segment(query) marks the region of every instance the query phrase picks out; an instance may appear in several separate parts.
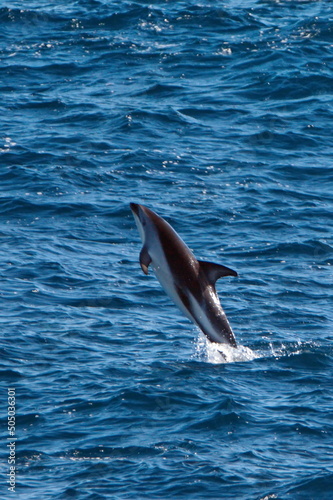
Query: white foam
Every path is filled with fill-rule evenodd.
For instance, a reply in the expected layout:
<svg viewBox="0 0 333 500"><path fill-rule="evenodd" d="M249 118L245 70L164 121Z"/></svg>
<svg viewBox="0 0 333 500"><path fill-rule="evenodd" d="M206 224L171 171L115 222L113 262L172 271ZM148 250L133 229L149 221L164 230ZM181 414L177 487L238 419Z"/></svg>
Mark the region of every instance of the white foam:
<svg viewBox="0 0 333 500"><path fill-rule="evenodd" d="M264 348L254 351L248 347L241 345L239 345L236 349L226 344L213 343L208 340L204 335L200 333L196 342L196 355L199 359L209 363L216 364L249 361L260 358L274 358L277 360L283 357L297 356L298 355L313 349L314 347L318 347L314 342L295 342L287 345L283 344L277 345L270 343Z"/></svg>
<svg viewBox="0 0 333 500"><path fill-rule="evenodd" d="M233 347L226 344L212 343L207 338L200 334L197 340L196 348L196 352L199 357L209 363L216 364L238 362L250 361L261 356L256 353L249 348L245 346L240 345L236 348Z"/></svg>

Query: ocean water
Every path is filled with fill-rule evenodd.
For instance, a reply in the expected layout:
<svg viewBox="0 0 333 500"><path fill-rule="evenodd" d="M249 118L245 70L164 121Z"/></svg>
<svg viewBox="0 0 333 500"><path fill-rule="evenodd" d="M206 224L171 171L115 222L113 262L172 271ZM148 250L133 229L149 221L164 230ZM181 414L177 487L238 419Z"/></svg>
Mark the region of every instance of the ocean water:
<svg viewBox="0 0 333 500"><path fill-rule="evenodd" d="M1 388L1 498L103 500L190 500L331 500L333 493L333 312L332 308L333 152L333 5L331 1L263 0L186 1L34 0L28 2L4 0L0 7L0 122ZM143 203L168 220L200 259L215 261L237 270L239 277L220 280L216 288L240 346L238 357L225 361L170 301L152 273L143 276L138 260L141 244L128 202ZM7 396L15 394L15 433L9 435ZM14 491L9 490L10 455L15 461Z"/></svg>

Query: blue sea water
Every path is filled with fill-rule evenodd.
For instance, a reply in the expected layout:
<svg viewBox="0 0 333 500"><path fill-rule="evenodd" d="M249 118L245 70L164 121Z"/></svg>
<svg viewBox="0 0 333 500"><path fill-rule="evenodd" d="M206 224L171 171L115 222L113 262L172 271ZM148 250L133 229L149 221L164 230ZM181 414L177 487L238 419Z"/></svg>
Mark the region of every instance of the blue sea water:
<svg viewBox="0 0 333 500"><path fill-rule="evenodd" d="M333 241L333 132L333 5L331 1L277 0L173 1L56 0L4 1L0 8L0 130L1 377L1 498L104 500L148 499L329 500L333 497L333 332L332 289ZM218 281L218 293L244 355L225 364L168 298L153 275L143 276L138 261L141 244L128 202L144 203L170 222L200 259L215 261L237 270L240 277ZM16 404L15 492L9 491L7 389L14 388Z"/></svg>

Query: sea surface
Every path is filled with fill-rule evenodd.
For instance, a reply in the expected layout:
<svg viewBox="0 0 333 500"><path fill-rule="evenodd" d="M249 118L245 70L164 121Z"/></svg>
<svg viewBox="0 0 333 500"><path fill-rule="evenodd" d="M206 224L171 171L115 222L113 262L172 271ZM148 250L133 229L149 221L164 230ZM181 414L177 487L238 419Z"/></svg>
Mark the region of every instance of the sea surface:
<svg viewBox="0 0 333 500"><path fill-rule="evenodd" d="M0 162L1 351L0 366L1 498L25 500L331 500L333 496L333 277L333 2L329 0L120 1L110 0L3 0L0 5ZM152 272L145 277L138 262L141 243L128 202L143 203L171 223L199 259L217 262L237 270L239 278L222 278L216 288L240 346L238 356L224 360L168 298ZM14 434L8 431L8 416L15 416ZM15 461L10 491L10 455Z"/></svg>

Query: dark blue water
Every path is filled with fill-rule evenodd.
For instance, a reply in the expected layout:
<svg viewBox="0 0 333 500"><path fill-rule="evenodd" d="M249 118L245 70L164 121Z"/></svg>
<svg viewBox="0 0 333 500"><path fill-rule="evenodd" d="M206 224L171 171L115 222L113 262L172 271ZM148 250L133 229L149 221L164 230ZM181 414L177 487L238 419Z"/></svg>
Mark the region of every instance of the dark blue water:
<svg viewBox="0 0 333 500"><path fill-rule="evenodd" d="M0 487L2 498L104 500L153 499L331 500L333 487L332 284L333 134L333 6L331 0L314 1L260 0L122 2L97 0L2 1L0 9L0 130L1 374L2 397L1 422L3 474ZM218 281L219 294L244 356L223 364L194 327L168 299L153 274L144 277L139 265L140 242L128 202L144 203L170 222L199 258L218 262L237 270L240 277ZM16 491L8 491L7 388L16 389Z"/></svg>

